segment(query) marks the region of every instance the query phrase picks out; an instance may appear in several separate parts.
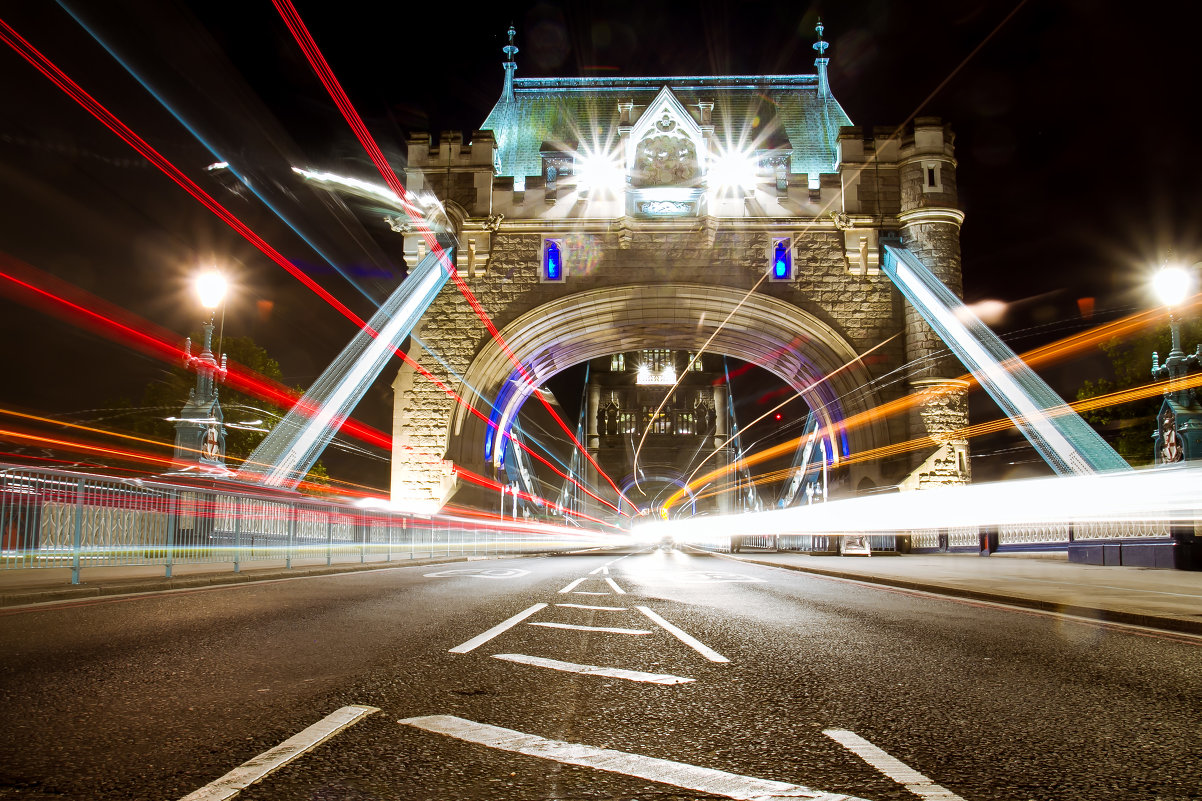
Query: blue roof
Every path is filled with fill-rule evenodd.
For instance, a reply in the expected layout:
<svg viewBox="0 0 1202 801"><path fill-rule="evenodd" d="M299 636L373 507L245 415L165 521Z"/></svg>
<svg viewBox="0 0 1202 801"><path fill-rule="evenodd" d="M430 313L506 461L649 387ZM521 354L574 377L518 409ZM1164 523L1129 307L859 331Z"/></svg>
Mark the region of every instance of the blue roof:
<svg viewBox="0 0 1202 801"><path fill-rule="evenodd" d="M790 171L795 174L836 172L838 128L853 124L833 95L820 96L818 75L778 76L524 78L514 79L512 99L502 96L481 127L492 131L497 141L497 175L519 177L542 175L542 151L548 149L571 149L618 142L618 102L633 101L637 111L648 104L666 86L699 122L698 102L713 102L712 122L717 139L768 149L787 140L791 148Z"/></svg>

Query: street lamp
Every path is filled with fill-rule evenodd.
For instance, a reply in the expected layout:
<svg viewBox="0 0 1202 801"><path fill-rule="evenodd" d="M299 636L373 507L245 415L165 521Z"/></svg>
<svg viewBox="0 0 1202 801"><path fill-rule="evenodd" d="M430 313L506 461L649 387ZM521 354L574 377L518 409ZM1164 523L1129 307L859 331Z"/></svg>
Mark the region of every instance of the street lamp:
<svg viewBox="0 0 1202 801"><path fill-rule="evenodd" d="M187 340L184 353L187 366L196 372L196 386L189 391L189 398L175 423L175 472L225 474L229 472L224 462L226 434L223 412L219 403L217 384L224 380L227 373L226 356L222 356L219 364L212 350L212 337L217 307L221 305L227 290L227 281L217 271L209 271L197 277L195 287L202 306L210 311L209 319L204 323L204 342L201 354L194 356L191 351L191 339Z"/></svg>
<svg viewBox="0 0 1202 801"><path fill-rule="evenodd" d="M1164 363L1160 365L1158 353L1153 352L1151 376L1158 380L1169 379L1157 420L1157 429L1154 435L1156 464L1165 464L1202 458L1202 408L1193 389L1185 386L1183 380L1190 371L1202 365L1202 345L1197 346L1194 353L1186 355L1181 347L1180 322L1174 311L1191 295L1194 287L1194 278L1191 272L1183 267L1165 263L1153 278L1153 288L1159 300L1169 309L1171 349Z"/></svg>

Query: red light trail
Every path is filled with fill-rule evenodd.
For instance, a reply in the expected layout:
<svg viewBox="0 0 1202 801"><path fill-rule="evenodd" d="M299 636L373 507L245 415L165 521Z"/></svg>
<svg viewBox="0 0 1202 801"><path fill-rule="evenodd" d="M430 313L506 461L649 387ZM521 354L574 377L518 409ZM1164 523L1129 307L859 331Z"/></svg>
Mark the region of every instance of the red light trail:
<svg viewBox="0 0 1202 801"><path fill-rule="evenodd" d="M27 61L79 104L202 204L234 229L258 249L282 267L330 305L372 336L377 335L367 324L266 242L177 168L85 91L4 21L0 18L0 38ZM430 372L397 348L392 348L393 352L474 415L491 427L496 427L487 417ZM382 447L390 447L391 439L384 434L347 419L340 421L339 427L355 433L367 441ZM297 403L297 396L285 388L256 390L252 393L290 407ZM161 349L165 343L156 343L133 329L118 322L117 326L141 341L143 346L149 346L153 355L162 356ZM552 467L554 471L578 487L591 497L621 513L617 508L557 469ZM592 458L540 395L539 400L544 404L576 445L595 466ZM453 278L457 280L480 314L484 312L443 255L443 261ZM232 385L246 392L244 383L247 377L231 369ZM441 250L427 226L422 227L429 241ZM532 453L526 446L514 443L541 462L550 466L546 460ZM306 415L312 416L316 410L301 408ZM179 354L178 348L166 344L169 350ZM602 470L601 474L616 489L611 480ZM489 329L496 334L496 330L488 320ZM413 217L416 213L406 205L407 210ZM509 351L503 340L499 341ZM518 364L525 377L524 369ZM258 381L266 381L259 376ZM36 288L26 287L38 292Z"/></svg>
<svg viewBox="0 0 1202 801"><path fill-rule="evenodd" d="M389 188L400 198L407 214L421 225L419 229L432 252L437 254L451 279L528 386L534 387L535 383L495 326L486 311L457 272L422 217L408 200L406 191L353 106L290 0L273 0L275 6L311 65ZM576 447L618 494L619 499L638 509L621 491L616 484L601 468L542 395L535 391L535 396Z"/></svg>

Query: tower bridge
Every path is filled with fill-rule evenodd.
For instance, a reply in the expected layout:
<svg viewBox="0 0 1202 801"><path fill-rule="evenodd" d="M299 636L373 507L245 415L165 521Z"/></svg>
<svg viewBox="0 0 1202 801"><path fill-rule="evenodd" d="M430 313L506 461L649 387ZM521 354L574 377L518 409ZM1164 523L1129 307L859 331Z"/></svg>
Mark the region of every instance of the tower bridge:
<svg viewBox="0 0 1202 801"><path fill-rule="evenodd" d="M567 367L616 354L658 349L734 356L769 370L802 396L826 426L832 465L846 491L900 483L915 486L968 482L967 442L952 435L967 424L964 383L940 339L880 270L880 238L895 235L954 293L960 295L959 209L953 132L939 119L923 116L901 130L854 128L830 90L821 29L813 75L632 78L520 78L511 31L500 97L478 132L411 136L403 179L410 194L438 198L457 242L456 266L527 373L523 382L504 348L477 323L475 312L453 285L444 286L413 333L420 341L437 344L438 356L411 347L414 359L469 400L500 433L406 365L394 379L393 500L441 506L462 490L454 477L457 466L481 473L500 466L504 436L530 391ZM912 392L923 398L908 417L841 429L846 417ZM929 452L890 460L842 465L850 455L925 435L940 444ZM399 223L409 265L426 255L419 231ZM587 411L587 447L594 456L602 446L594 404ZM879 381L903 369L905 382ZM857 358L875 347L872 360Z"/></svg>

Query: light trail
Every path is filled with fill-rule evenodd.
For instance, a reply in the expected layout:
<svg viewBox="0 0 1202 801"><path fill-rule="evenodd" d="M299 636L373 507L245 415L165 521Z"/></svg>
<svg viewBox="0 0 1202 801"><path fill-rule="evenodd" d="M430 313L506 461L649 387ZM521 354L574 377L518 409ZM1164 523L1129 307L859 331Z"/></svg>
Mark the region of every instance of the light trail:
<svg viewBox="0 0 1202 801"><path fill-rule="evenodd" d="M91 96L4 21L0 18L0 39L86 110L259 250L363 330L374 336L375 332L361 319L262 239L217 201L208 194ZM434 376L394 347L393 352L401 358L412 363L421 374L435 382L437 386L487 423L489 419ZM384 435L374 436L365 428L351 421L343 421L343 428L368 437L368 441L381 445L391 440ZM128 326L117 324L156 355L162 354L162 343L156 343ZM289 399L286 404L277 391L270 395L288 407L296 405L295 393L288 393ZM318 410L302 408L308 416L313 416ZM245 377L234 375L234 383ZM582 487L585 492L596 497L592 492ZM41 291L25 285L36 292Z"/></svg>
<svg viewBox="0 0 1202 801"><path fill-rule="evenodd" d="M407 197L406 191L346 94L291 1L287 0L272 0L275 6L315 72L389 188L404 201ZM515 366L527 387L537 389L535 382L495 326L486 311L464 281L448 258L429 227L423 225L419 230L431 251L437 255L455 285L510 361ZM540 402L574 445L616 492L619 499L629 504L637 511L637 506L626 497L545 399L535 392ZM425 221L410 202L404 204L405 212L421 224Z"/></svg>

